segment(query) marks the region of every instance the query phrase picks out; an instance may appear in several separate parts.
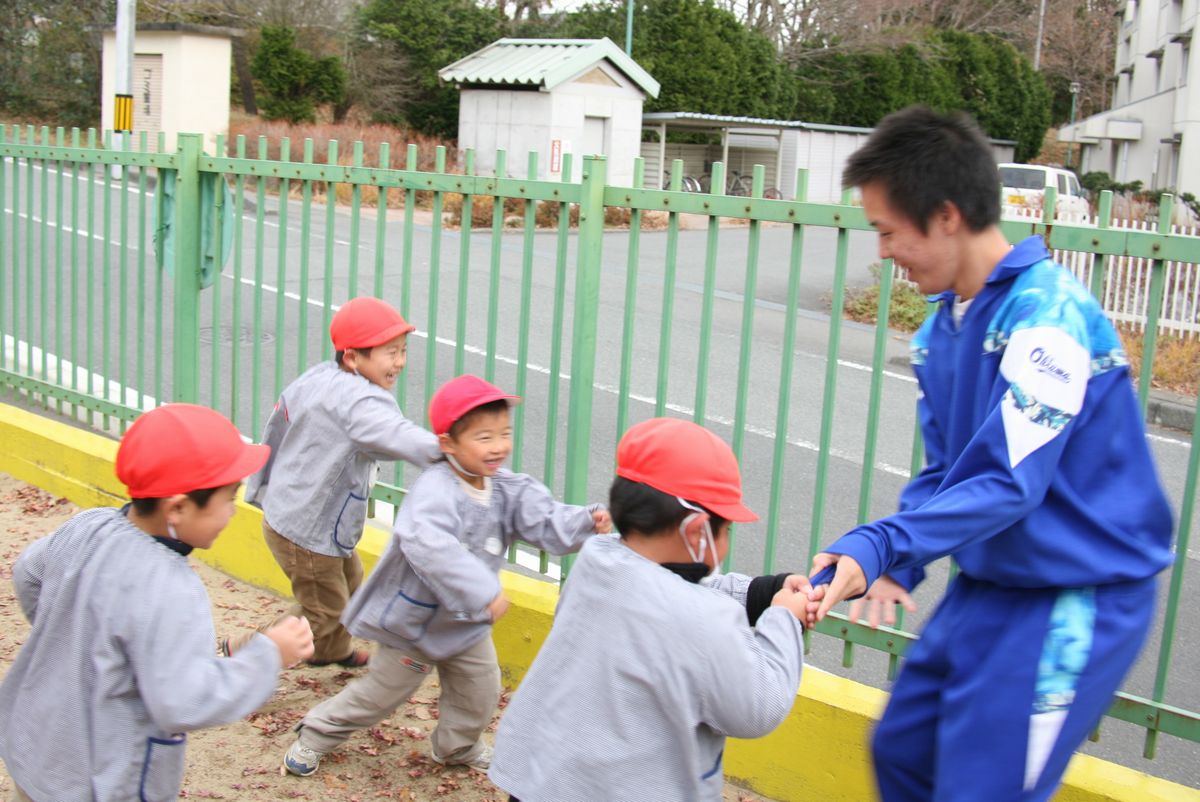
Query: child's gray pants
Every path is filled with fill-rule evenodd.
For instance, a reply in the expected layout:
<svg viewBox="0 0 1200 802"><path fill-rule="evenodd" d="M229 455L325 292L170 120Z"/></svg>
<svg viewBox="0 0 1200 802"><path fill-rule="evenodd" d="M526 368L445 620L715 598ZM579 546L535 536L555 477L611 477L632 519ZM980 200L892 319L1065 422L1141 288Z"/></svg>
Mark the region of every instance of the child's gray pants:
<svg viewBox="0 0 1200 802"><path fill-rule="evenodd" d="M460 654L435 662L414 650L401 651L381 644L371 658L367 674L350 682L341 692L312 709L301 722L300 739L303 745L322 753L331 751L346 740L355 731L372 726L388 717L414 694L436 666L441 686L438 723L431 737L432 756L439 762L457 764L474 760L484 749L481 735L495 714L500 692L500 674L494 645L490 637L486 637Z"/></svg>

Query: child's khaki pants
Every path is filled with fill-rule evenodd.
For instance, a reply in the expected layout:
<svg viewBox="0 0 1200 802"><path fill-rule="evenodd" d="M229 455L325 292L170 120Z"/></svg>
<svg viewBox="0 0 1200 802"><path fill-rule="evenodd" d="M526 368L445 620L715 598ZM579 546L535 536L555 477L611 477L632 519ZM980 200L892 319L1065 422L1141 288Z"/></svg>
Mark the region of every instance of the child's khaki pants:
<svg viewBox="0 0 1200 802"><path fill-rule="evenodd" d="M432 756L439 762L453 764L467 763L477 757L485 749L481 736L495 713L500 691L500 675L494 645L489 635L458 655L435 662L414 650L403 651L380 645L371 658L367 675L350 682L341 692L312 709L302 721L299 738L303 745L321 753L332 751L357 730L372 726L388 717L412 695L436 666L441 686L438 723L431 738Z"/></svg>
<svg viewBox="0 0 1200 802"><path fill-rule="evenodd" d="M267 544L278 563L291 582L293 595L297 603L288 614L307 617L313 633L314 653L309 662L328 662L342 660L351 655L351 636L339 621L350 597L363 581L362 563L356 552L347 558L333 557L316 553L295 544L271 528L264 518L263 529ZM244 644L254 633L246 633L238 645Z"/></svg>

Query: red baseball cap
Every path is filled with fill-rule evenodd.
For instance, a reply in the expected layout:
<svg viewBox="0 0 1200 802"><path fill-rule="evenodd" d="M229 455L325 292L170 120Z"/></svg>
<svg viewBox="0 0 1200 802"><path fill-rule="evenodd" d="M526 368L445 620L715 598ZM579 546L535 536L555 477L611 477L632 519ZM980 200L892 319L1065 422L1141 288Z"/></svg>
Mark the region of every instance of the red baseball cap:
<svg viewBox="0 0 1200 802"><path fill-rule="evenodd" d="M517 396L507 394L483 379L468 373L447 381L432 396L429 403L428 414L433 433L438 435L448 433L453 424L474 408L499 400L505 400L512 404L522 400Z"/></svg>
<svg viewBox="0 0 1200 802"><path fill-rule="evenodd" d="M235 426L221 414L209 408L190 404L176 403L154 409L137 418L122 438L116 457L116 475L128 488L130 498L162 498L201 489L215 488L237 482L258 471L266 462L270 453L269 446L246 444Z"/></svg>
<svg viewBox="0 0 1200 802"><path fill-rule="evenodd" d="M700 505L727 520L741 522L755 521L759 517L743 505L739 465L731 448L720 438L708 430L690 421L671 418L654 418L630 427L618 443L616 475Z"/></svg>
<svg viewBox="0 0 1200 802"><path fill-rule="evenodd" d="M373 297L356 297L341 306L331 319L330 334L335 350L342 351L352 348L368 348L383 344L401 335L413 332L417 328L406 321L396 309L384 301Z"/></svg>

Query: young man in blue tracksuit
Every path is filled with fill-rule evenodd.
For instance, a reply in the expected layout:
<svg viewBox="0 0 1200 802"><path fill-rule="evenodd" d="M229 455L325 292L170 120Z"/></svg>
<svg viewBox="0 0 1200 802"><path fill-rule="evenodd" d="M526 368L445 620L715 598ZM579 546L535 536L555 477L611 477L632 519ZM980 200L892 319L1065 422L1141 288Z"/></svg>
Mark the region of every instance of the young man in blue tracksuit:
<svg viewBox="0 0 1200 802"><path fill-rule="evenodd" d="M1100 719L1139 651L1151 624L1157 574L1171 562L1171 514L1148 448L1124 352L1100 306L1066 270L1054 262L1038 236L1010 246L998 227L1000 183L988 142L970 118L911 107L887 117L846 166L845 184L860 187L867 218L878 231L881 258L893 258L939 306L912 341L912 363L921 389L918 406L928 465L902 492L899 512L847 532L814 559L814 586L829 582L814 616L818 621L838 601L865 593L873 621L923 578L923 565L950 554L962 569L907 658L872 742L878 784L884 802L976 800L1028 802L1050 798L1074 750Z"/></svg>

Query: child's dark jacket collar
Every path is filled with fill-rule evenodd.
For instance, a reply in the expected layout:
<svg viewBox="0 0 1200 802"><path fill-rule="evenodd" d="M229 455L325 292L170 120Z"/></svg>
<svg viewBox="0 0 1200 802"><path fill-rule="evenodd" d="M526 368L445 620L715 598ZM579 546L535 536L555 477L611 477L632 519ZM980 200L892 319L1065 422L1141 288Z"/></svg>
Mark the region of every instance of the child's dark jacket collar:
<svg viewBox="0 0 1200 802"><path fill-rule="evenodd" d="M194 547L181 541L168 537L157 535L150 535L154 540L169 549L185 557L193 551ZM120 510L127 520L132 505L127 502Z"/></svg>

